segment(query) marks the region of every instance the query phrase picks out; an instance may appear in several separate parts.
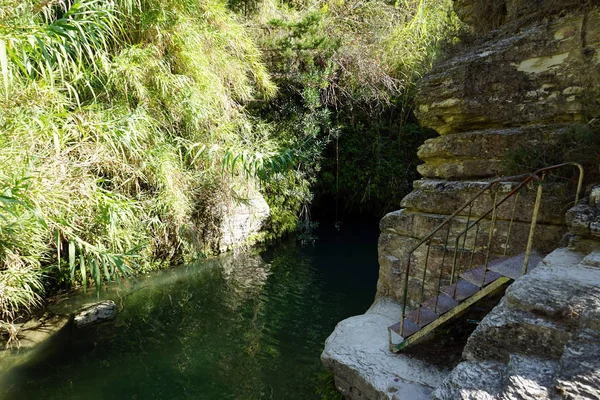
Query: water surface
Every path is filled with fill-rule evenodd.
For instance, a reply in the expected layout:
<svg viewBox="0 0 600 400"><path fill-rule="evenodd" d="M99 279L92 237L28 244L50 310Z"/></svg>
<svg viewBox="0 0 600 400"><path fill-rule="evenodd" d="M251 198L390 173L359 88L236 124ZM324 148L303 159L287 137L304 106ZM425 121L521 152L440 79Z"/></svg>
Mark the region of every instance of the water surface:
<svg viewBox="0 0 600 400"><path fill-rule="evenodd" d="M319 359L326 338L341 319L365 312L374 298L377 275L377 231L374 225L371 229L346 227L342 232L323 229L318 232L320 238L314 247L301 247L293 239L277 245L260 254L231 255L162 272L127 285L108 288L100 297L114 299L122 310L115 321L75 331L64 342L56 355L16 370L1 378L0 397L7 399L217 399L264 399L307 400L320 398L316 391L324 384L319 377L324 371ZM58 306L64 310L71 310L98 297L94 293L75 296Z"/></svg>

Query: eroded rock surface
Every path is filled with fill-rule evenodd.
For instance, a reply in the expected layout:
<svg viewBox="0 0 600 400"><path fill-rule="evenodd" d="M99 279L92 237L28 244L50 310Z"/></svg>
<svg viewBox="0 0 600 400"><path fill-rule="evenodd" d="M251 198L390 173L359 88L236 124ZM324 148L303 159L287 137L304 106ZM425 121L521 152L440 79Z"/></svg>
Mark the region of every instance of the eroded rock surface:
<svg viewBox="0 0 600 400"><path fill-rule="evenodd" d="M387 299L380 299L366 314L349 318L339 323L332 334L327 340L321 358L324 365L334 373L336 388L350 400L422 400L429 399L433 388L439 385L448 373L426 363L401 354L394 354L388 349L387 327L395 322L400 312L399 304Z"/></svg>
<svg viewBox="0 0 600 400"><path fill-rule="evenodd" d="M600 288L600 251L596 250L586 255L576 249L560 248L548 255L536 269L515 281L509 288L502 302L484 318L469 339L462 356L468 360L458 365L445 381L434 393L437 399L490 399L513 400L556 399L600 399Z"/></svg>
<svg viewBox="0 0 600 400"><path fill-rule="evenodd" d="M218 245L219 251L223 252L228 250L245 244L252 239L252 236L258 234L262 228L264 223L270 214L270 209L264 197L255 191L249 191L247 199L238 200L230 204L224 205L223 218L220 229L221 234Z"/></svg>

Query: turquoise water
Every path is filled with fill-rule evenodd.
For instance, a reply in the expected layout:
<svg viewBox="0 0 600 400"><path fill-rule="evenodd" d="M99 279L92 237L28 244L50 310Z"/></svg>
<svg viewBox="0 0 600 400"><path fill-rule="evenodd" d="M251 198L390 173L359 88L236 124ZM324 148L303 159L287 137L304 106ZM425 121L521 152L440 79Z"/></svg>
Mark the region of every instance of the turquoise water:
<svg viewBox="0 0 600 400"><path fill-rule="evenodd" d="M377 228L371 230L347 229L341 233L321 231L315 247L302 247L291 239L260 254L232 255L166 271L124 286L108 288L100 297L113 299L122 309L115 321L75 331L63 340L55 355L14 371L0 379L0 391L5 399L245 399L319 399L318 389L323 387L323 370L319 358L325 340L339 320L365 311L374 299L377 275ZM57 306L63 310L71 310L98 297L93 294L75 296Z"/></svg>

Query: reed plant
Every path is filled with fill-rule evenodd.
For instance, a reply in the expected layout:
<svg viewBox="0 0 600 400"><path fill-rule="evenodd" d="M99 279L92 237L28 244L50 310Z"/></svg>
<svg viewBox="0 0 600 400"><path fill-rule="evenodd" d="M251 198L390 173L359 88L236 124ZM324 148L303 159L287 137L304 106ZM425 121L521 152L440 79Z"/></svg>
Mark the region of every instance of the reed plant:
<svg viewBox="0 0 600 400"><path fill-rule="evenodd" d="M210 251L212 237L198 238L203 218L198 212L207 203L233 201L245 188L290 164L293 157L253 124L243 105L253 99L267 99L276 91L257 48L240 21L220 0L187 1L85 0L0 1L0 70L2 77L0 105L0 320L7 333L15 333L9 326L20 313L38 305L44 292L77 284L100 287L103 282L116 280L166 264L181 262Z"/></svg>

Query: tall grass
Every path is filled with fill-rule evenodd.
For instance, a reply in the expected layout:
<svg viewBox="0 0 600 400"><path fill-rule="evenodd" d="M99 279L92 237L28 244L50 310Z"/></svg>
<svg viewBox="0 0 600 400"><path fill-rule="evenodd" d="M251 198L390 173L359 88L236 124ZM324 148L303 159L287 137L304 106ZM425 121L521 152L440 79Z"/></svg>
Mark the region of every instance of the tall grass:
<svg viewBox="0 0 600 400"><path fill-rule="evenodd" d="M2 0L0 4L0 70L2 77L0 104L0 162L3 167L0 171L0 319L5 330L19 313L39 304L42 292L79 283L85 286L119 279L163 263L180 262L209 250L215 237L199 237L205 216L198 212L210 204L232 201L248 187L290 163L291 157L253 125L243 107L249 100L270 98L276 89L261 61L261 53L240 23L222 1L51 0L46 2Z"/></svg>

